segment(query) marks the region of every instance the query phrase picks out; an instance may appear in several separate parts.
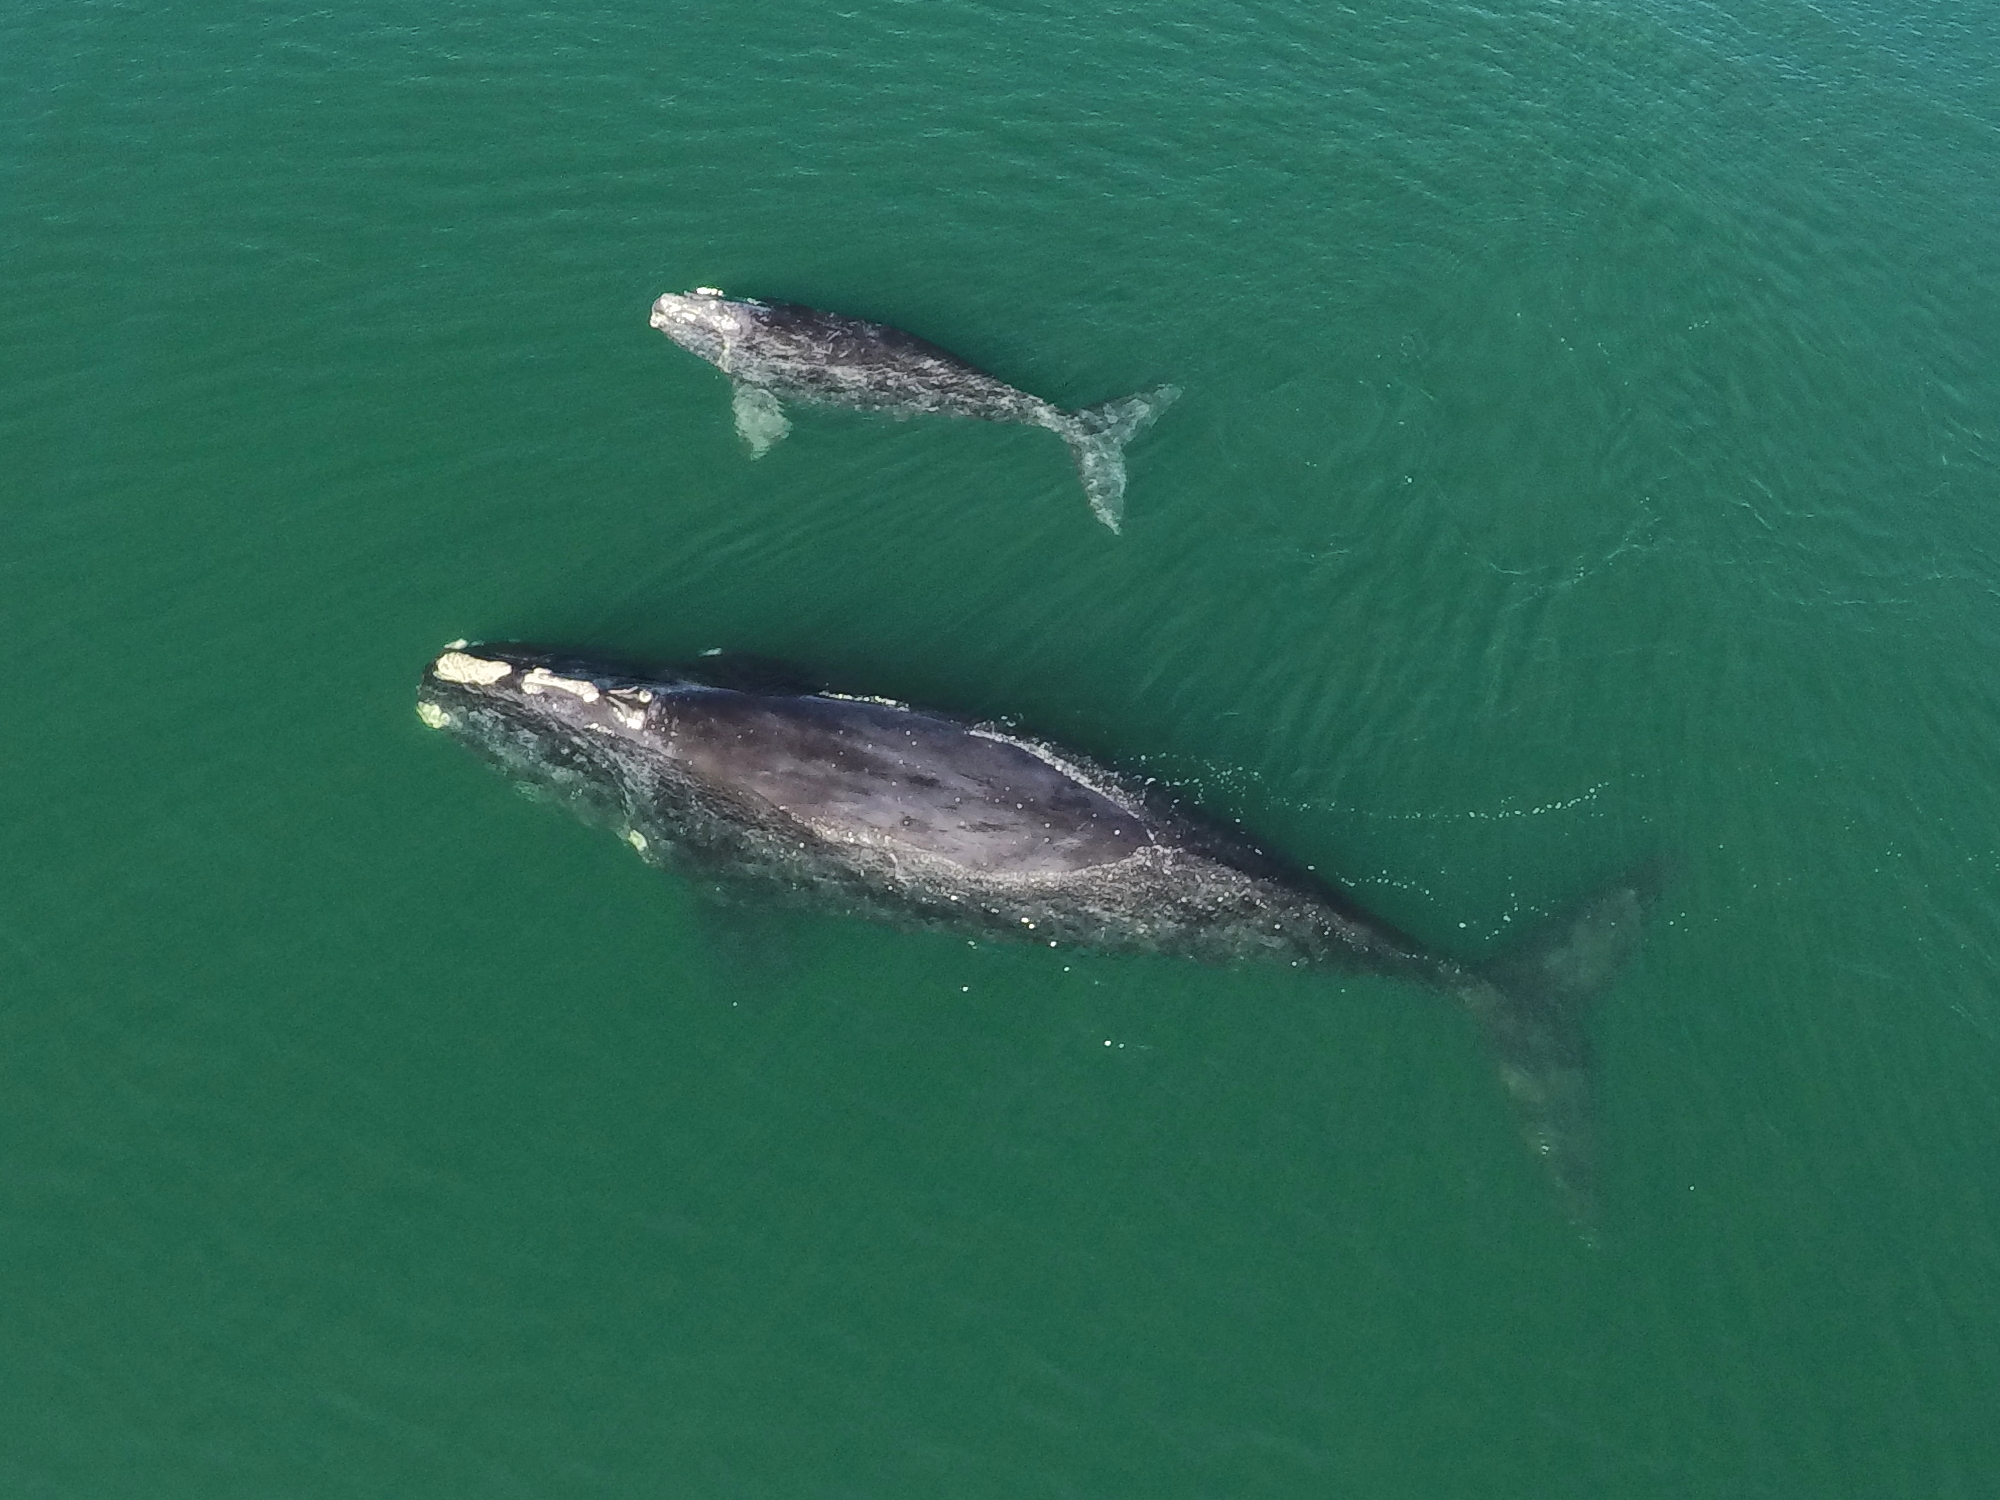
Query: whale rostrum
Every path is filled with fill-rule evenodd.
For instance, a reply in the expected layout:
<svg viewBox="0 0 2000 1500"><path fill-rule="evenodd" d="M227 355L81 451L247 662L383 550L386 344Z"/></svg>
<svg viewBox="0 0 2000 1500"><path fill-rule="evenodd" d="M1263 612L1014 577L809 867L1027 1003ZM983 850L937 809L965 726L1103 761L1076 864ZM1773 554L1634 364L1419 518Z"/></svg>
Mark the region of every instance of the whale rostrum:
<svg viewBox="0 0 2000 1500"><path fill-rule="evenodd" d="M1071 412L1004 383L933 344L894 328L794 304L728 298L714 287L659 296L651 312L651 324L668 338L720 368L733 382L735 424L754 457L761 456L790 429L782 407L787 401L907 414L929 413L1049 428L1068 443L1093 513L1115 533L1121 527L1126 479L1123 447L1179 394L1170 386Z"/></svg>
<svg viewBox="0 0 2000 1500"><path fill-rule="evenodd" d="M1478 1018L1531 1148L1550 1173L1567 1214L1589 1233L1595 1178L1587 1013L1637 946L1651 878L1637 875L1607 886L1497 960L1476 964L1442 955L1369 913L1337 886L1087 760L1025 736L888 701L773 685L725 686L690 673L643 671L525 647L457 644L424 671L417 710L424 723L460 739L513 779L557 795L591 820L610 826L649 862L694 876L752 901L809 906L903 925L1099 950L1164 954L1217 963L1260 961L1391 976L1451 997Z"/></svg>

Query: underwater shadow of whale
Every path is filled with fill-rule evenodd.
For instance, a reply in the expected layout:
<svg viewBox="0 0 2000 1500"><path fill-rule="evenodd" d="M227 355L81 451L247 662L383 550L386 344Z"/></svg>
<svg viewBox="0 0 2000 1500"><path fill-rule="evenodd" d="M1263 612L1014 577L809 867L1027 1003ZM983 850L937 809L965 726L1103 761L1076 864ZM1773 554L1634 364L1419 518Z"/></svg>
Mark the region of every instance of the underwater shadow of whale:
<svg viewBox="0 0 2000 1500"><path fill-rule="evenodd" d="M459 643L440 655L422 674L417 712L518 780L555 793L589 819L610 825L649 863L726 883L754 900L836 911L897 924L1108 951L1168 954L1214 963L1260 961L1400 978L1455 998L1478 1020L1531 1150L1544 1164L1567 1216L1588 1238L1595 1220L1596 1149L1587 1015L1635 950L1661 873L1655 861L1602 888L1491 961L1469 964L1438 953L1373 915L1334 884L1082 758L1030 738L886 700L815 691L767 663L743 686L680 672L655 673L528 647Z"/></svg>

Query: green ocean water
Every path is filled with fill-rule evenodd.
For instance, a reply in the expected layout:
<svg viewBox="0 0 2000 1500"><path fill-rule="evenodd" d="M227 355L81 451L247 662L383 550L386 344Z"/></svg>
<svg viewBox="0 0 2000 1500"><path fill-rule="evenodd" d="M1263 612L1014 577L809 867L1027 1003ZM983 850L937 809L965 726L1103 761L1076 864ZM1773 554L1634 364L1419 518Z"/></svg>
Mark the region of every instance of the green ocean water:
<svg viewBox="0 0 2000 1500"><path fill-rule="evenodd" d="M169 5L20 1L0 13L0 974L0 1494L16 1497L1533 1497L1983 1497L2000 1486L2000 45L1987 7L1832 0L1014 5ZM524 639L671 661L717 646L783 658L863 689L1011 722L1160 780L1348 883L1373 909L1467 958L1642 858L1671 869L1657 927L1595 1019L1605 1152L1601 1244L1582 1245L1554 1211L1465 1016L1402 986L1009 948L796 917L730 928L612 839L522 798L413 716L416 673L453 638ZM733 433L723 378L646 327L652 297L703 282L905 326L1065 406L1172 381L1186 394L1134 447L1124 535L1093 522L1060 445L1042 431L813 412L754 464Z"/></svg>

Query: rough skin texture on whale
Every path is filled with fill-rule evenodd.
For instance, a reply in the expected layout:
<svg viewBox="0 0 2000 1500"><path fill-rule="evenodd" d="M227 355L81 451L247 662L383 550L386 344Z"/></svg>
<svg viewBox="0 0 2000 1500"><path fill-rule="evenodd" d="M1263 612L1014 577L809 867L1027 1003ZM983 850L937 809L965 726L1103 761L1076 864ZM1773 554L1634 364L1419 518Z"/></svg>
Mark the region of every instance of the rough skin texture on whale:
<svg viewBox="0 0 2000 1500"><path fill-rule="evenodd" d="M794 304L737 302L715 308L710 324L716 340L711 362L733 378L770 389L786 398L863 409L942 413L984 420L1057 426L1059 409L983 372L923 339L899 330Z"/></svg>
<svg viewBox="0 0 2000 1500"><path fill-rule="evenodd" d="M895 328L795 304L728 298L710 287L663 295L655 302L650 323L671 340L715 365L733 380L736 423L753 456L762 455L789 430L781 405L789 401L904 414L935 414L1048 428L1069 444L1093 512L1114 531L1119 528L1126 484L1123 447L1178 395L1170 386L1072 413L1009 385L931 343Z"/></svg>
<svg viewBox="0 0 2000 1500"><path fill-rule="evenodd" d="M1259 960L1400 977L1452 996L1480 1020L1532 1150L1544 1161L1573 1220L1587 1227L1592 1214L1594 1162L1587 1010L1637 946L1647 888L1638 878L1616 883L1490 964L1471 965L1431 952L1323 881L1080 758L1020 735L884 701L810 692L729 689L681 676L634 672L512 645L447 650L425 673L418 696L421 721L462 741L515 780L563 799L590 820L608 824L646 859L753 901L814 907L904 925L1115 951L1159 953L1218 963Z"/></svg>

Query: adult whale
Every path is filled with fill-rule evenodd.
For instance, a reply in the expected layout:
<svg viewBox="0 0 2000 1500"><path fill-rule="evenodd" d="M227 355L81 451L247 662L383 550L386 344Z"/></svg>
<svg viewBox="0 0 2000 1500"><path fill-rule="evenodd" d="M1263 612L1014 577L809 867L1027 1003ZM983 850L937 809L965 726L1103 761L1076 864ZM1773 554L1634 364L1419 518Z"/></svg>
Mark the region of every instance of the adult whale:
<svg viewBox="0 0 2000 1500"><path fill-rule="evenodd" d="M901 330L795 304L729 298L717 289L704 287L656 299L650 324L676 343L720 368L733 381L735 425L757 457L790 430L780 403L790 401L908 414L929 413L1046 427L1068 443L1093 512L1114 533L1120 528L1126 479L1123 447L1179 394L1170 386L1071 412L1006 384L936 346Z"/></svg>
<svg viewBox="0 0 2000 1500"><path fill-rule="evenodd" d="M555 792L593 820L609 824L649 862L720 880L755 898L809 904L896 923L1115 951L1162 953L1215 962L1261 960L1397 976L1457 999L1479 1019L1533 1151L1547 1165L1567 1213L1587 1232L1592 1217L1594 1154L1585 1010L1638 944L1648 881L1635 876L1604 889L1497 961L1473 965L1439 954L1367 912L1340 889L1081 758L1020 735L883 700L775 687L725 687L679 672L660 674L517 646L458 643L430 663L421 680L417 712L522 781Z"/></svg>

